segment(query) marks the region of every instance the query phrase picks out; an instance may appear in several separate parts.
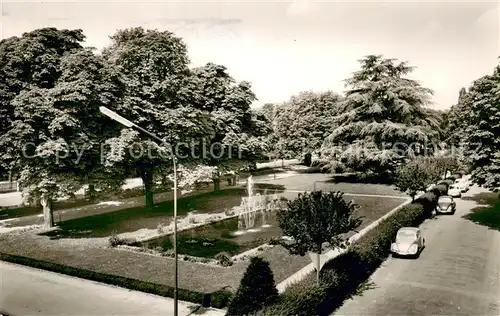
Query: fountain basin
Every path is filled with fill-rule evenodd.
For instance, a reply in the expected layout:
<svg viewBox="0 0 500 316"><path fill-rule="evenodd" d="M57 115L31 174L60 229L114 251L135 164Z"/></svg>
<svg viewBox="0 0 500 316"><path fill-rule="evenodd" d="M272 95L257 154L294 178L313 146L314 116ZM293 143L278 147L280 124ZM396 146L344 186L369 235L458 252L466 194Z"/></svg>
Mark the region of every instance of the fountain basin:
<svg viewBox="0 0 500 316"><path fill-rule="evenodd" d="M233 256L257 247L268 242L272 239L277 237L281 237L282 233L278 225L276 215L276 211L267 212L265 227L262 224L262 215L257 212L255 220L255 226L249 229L239 229L239 219L235 217L223 220L213 223L185 230L178 233L178 253L198 257L214 258L218 253L225 252ZM151 249L160 248L167 250L173 249L172 240L172 235L170 234L144 241L139 244L140 247L144 246Z"/></svg>

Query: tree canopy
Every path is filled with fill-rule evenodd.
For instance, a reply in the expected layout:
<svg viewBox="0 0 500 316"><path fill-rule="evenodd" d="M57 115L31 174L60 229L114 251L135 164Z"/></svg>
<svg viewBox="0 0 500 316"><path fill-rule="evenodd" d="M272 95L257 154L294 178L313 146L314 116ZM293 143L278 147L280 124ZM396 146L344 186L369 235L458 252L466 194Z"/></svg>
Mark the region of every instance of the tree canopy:
<svg viewBox="0 0 500 316"><path fill-rule="evenodd" d="M259 110L269 122L273 129L273 132L267 140L269 155L276 158L295 158L319 150L324 140L332 131L334 127L333 118L339 114L339 105L342 99L340 95L330 91L324 92L310 92L302 92L297 95L293 96L286 102L279 104L266 104Z"/></svg>
<svg viewBox="0 0 500 316"><path fill-rule="evenodd" d="M400 62L395 59L387 59L380 55L370 55L359 61L362 68L345 81L347 89L340 114L335 117L334 121L337 125L325 141L322 148L327 152L335 152L334 148L339 148L337 158L332 156L332 160L340 160L353 170L378 172L394 165L398 158L403 158L411 149L410 144L424 144L439 138L439 122L431 115L426 107L429 103L432 95L432 90L421 86L418 82L407 77L414 68L406 62ZM362 163L367 159L370 163ZM346 146L352 148L346 151Z"/></svg>
<svg viewBox="0 0 500 316"><path fill-rule="evenodd" d="M112 132L115 125L105 125L99 114L99 106L115 107L121 98L121 81L116 71L108 66L103 59L79 44L84 38L80 30L69 31L46 28L23 34L22 38L11 38L0 42L3 71L11 68L15 70L2 80L12 80L4 83L12 88L2 101L10 113L7 127L0 138L2 162L15 172L27 198L41 198L44 208L45 224L49 226L53 224L51 203L53 199L66 194L70 195L79 188L96 169L100 158L100 145L104 138Z"/></svg>
<svg viewBox="0 0 500 316"><path fill-rule="evenodd" d="M497 65L492 74L484 76L474 82L464 97L464 108L468 109L468 113L466 125L462 125L458 128L465 137L466 153L469 158L473 170L472 175L474 180L488 187L496 187L500 186L500 65Z"/></svg>

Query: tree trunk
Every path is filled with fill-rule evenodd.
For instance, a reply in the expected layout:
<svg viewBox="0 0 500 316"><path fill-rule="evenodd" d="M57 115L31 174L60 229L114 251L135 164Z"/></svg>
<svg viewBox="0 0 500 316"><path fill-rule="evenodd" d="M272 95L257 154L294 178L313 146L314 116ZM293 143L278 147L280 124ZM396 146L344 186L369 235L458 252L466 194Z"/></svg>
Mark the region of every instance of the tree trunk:
<svg viewBox="0 0 500 316"><path fill-rule="evenodd" d="M43 209L44 223L44 228L50 228L54 227L54 221L53 214L52 201L49 197L45 196L42 196L40 200Z"/></svg>
<svg viewBox="0 0 500 316"><path fill-rule="evenodd" d="M284 158L282 158L282 168L284 168Z"/></svg>
<svg viewBox="0 0 500 316"><path fill-rule="evenodd" d="M86 194L87 196L85 197L91 201L95 201L97 197L97 192L94 184L89 184L88 187Z"/></svg>
<svg viewBox="0 0 500 316"><path fill-rule="evenodd" d="M32 200L31 203L33 207L37 208L41 206L41 198L39 194L35 194L35 195Z"/></svg>
<svg viewBox="0 0 500 316"><path fill-rule="evenodd" d="M143 182L146 206L148 208L153 208L154 204L153 179L153 174L151 170L149 169L143 169L141 172L141 178Z"/></svg>
<svg viewBox="0 0 500 316"><path fill-rule="evenodd" d="M220 189L220 178L215 178L213 179L214 187L214 191L219 191Z"/></svg>
<svg viewBox="0 0 500 316"><path fill-rule="evenodd" d="M317 253L317 262L316 269L317 271L316 275L317 285L320 285L320 261L321 251Z"/></svg>

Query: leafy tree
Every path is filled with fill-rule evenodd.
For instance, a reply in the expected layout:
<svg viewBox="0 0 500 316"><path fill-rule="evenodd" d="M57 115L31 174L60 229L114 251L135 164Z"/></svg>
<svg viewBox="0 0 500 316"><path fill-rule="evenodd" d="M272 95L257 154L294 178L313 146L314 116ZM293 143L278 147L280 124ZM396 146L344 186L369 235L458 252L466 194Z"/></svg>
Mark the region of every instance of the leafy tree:
<svg viewBox="0 0 500 316"><path fill-rule="evenodd" d="M462 88L459 93L458 103L452 106L447 115L446 120L446 125L444 129L444 136L446 143L450 145L455 147L461 145L465 141L467 137L466 132L466 127L469 125L470 101L466 100L468 99L467 90L464 88Z"/></svg>
<svg viewBox="0 0 500 316"><path fill-rule="evenodd" d="M282 211L278 213L278 221L284 235L288 236L293 238L293 243L283 244L293 254L304 256L309 250L319 255L322 253L324 244L328 242L331 248L339 247L344 245L344 239L342 235L354 230L361 224L361 218L355 216L356 206L352 201L348 202L344 199L342 192L329 192L316 191L308 193L300 193L296 199L288 202L286 208ZM317 275L319 283L319 268L317 268Z"/></svg>
<svg viewBox="0 0 500 316"><path fill-rule="evenodd" d="M53 226L52 201L59 197L72 194L88 180L88 175L97 172L97 166L100 159L100 143L112 131L114 126L105 124L100 118L99 107L103 105L114 108L121 98L120 83L117 73L106 64L104 60L91 51L78 46L83 37L81 31L58 30L51 28L38 30L24 34L22 38L12 38L2 43L14 54L9 57L15 60L21 54L27 59L16 66L18 71L27 71L20 80L23 86L8 104L14 110L7 132L0 137L2 159L9 162L10 170L16 170L25 196L28 200L41 199L46 228ZM3 60L10 66L14 62L4 56Z"/></svg>
<svg viewBox="0 0 500 316"><path fill-rule="evenodd" d="M275 106L274 129L274 139L272 140L275 145L275 151L285 158L293 158L312 153L320 148L325 138L333 131L334 125L333 118L339 114L339 105L341 101L341 96L331 91L318 93L312 92L302 92L296 96L292 96L288 102Z"/></svg>
<svg viewBox="0 0 500 316"><path fill-rule="evenodd" d="M181 39L167 31L147 30L139 27L121 30L111 36L112 44L102 52L106 59L119 70L123 77L125 94L123 104L117 109L120 114L133 121L148 131L157 135L173 146L179 157L184 156L188 161L191 157L188 146L176 147L181 143L189 144L195 139L200 139L212 132L210 118L206 111L191 105L197 96L195 93L196 87L191 78L191 73L188 67L189 62L186 46ZM157 144L149 140L141 140L139 133L124 129L116 137L108 141L109 150L106 159L107 165L118 167L126 171L137 170L143 181L147 207L153 207L153 192L158 172L168 172L173 165L164 144ZM160 175L159 179L165 178Z"/></svg>
<svg viewBox="0 0 500 316"><path fill-rule="evenodd" d="M275 283L273 275L268 262L259 257L252 257L249 265L242 279L236 294L229 306L226 315L231 316L250 315L260 310L278 296L278 292Z"/></svg>
<svg viewBox="0 0 500 316"><path fill-rule="evenodd" d="M264 157L265 137L272 131L263 114L253 110L249 107L256 98L251 89L250 83L244 81L237 83L229 74L225 66L209 63L204 66L192 70L196 88L195 107L200 108L209 112L214 125L213 132L204 144L207 154L203 158L203 162L210 166L216 167L213 177L215 191L219 189L221 176L226 172L239 169L244 166L253 165Z"/></svg>
<svg viewBox="0 0 500 316"><path fill-rule="evenodd" d="M417 82L406 77L414 69L405 62L399 62L394 59L386 59L379 55L370 55L361 60L361 69L346 80L347 91L340 114L334 120L337 126L324 142L324 150L332 152L343 153L343 157L332 157L332 160L340 160L348 167L355 171L377 173L384 171L390 175L400 160L407 156L412 150L409 145L416 144L422 146L439 138L439 123L429 113L425 107L428 103L432 94L431 90L423 87Z"/></svg>
<svg viewBox="0 0 500 316"><path fill-rule="evenodd" d="M452 172L456 171L459 167L459 163L458 159L454 153L450 152L446 152L439 156L432 157L430 161L433 166L433 168L437 170L439 174L439 178L443 178L444 179L448 173L448 172Z"/></svg>
<svg viewBox="0 0 500 316"><path fill-rule="evenodd" d="M12 103L14 99L24 90L36 87L41 88L52 88L60 72L59 63L64 54L77 50L82 49L81 43L85 37L82 30L59 30L55 28L44 28L25 33L20 37L10 37L0 41L0 135L4 135L12 128L11 124L15 119L15 109ZM0 162L5 169L11 171L15 174L19 174L20 170L14 170L17 165L15 161L17 156L8 151L13 148L4 147L2 151L3 156Z"/></svg>
<svg viewBox="0 0 500 316"><path fill-rule="evenodd" d="M277 114L276 109L276 105L272 103L266 103L261 107L256 110L263 115L266 118L267 122L272 123Z"/></svg>
<svg viewBox="0 0 500 316"><path fill-rule="evenodd" d="M467 127L465 128L466 142L466 152L470 158L471 165L473 170L472 175L474 180L488 187L498 187L500 184L500 84L500 65L497 66L492 74L484 76L473 83L464 99L465 106L469 108L469 118Z"/></svg>
<svg viewBox="0 0 500 316"><path fill-rule="evenodd" d="M413 200L418 191L425 191L430 184L434 183L439 179L440 173L432 164L428 159L420 157L408 160L404 165L399 166L396 171L395 184L398 189L409 194Z"/></svg>

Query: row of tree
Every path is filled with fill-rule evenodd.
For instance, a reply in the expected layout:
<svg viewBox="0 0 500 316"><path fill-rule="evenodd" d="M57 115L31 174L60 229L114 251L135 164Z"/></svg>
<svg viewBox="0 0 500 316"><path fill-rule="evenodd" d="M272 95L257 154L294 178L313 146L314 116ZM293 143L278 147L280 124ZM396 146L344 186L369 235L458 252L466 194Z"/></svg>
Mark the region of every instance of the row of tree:
<svg viewBox="0 0 500 316"><path fill-rule="evenodd" d="M428 107L433 91L408 78L413 68L406 63L376 55L370 55L359 61L362 68L346 80L346 92L342 95L331 92L308 92L302 93L281 104L266 104L259 110L272 124L273 132L268 138L268 152L271 157L283 158L302 157L315 152L319 155L317 162L329 171L349 171L360 172L363 176L381 179L394 179L398 166L415 155L432 156L445 154L461 163L462 167L470 166L474 170L473 177L478 183L498 187L500 174L500 134L499 65L494 72L475 81L469 89L460 91L458 104L445 111L434 110Z"/></svg>
<svg viewBox="0 0 500 316"><path fill-rule="evenodd" d="M121 114L171 144L183 142L197 145L179 149L178 162L187 166L201 164L215 167L213 178L217 189L221 173L228 169L236 169L255 162L262 153L263 138L271 131L264 117L249 107L256 98L248 82L235 82L223 65L210 64L190 70L186 44L170 32L135 28L120 30L111 37L111 44L100 53L83 46L84 36L82 30L61 30L54 28L44 28L0 41L0 166L17 178L27 198L41 201L48 226L53 225L51 202L60 195L72 194L87 183L90 191L117 190L131 173L139 173L144 183L147 206L152 206L154 185L158 182L168 185L172 164L170 159L165 159L165 146L143 138L135 131L119 125L101 114L98 107L104 106ZM200 155L215 143L221 144L218 155ZM130 148L148 148L148 154L133 152Z"/></svg>

